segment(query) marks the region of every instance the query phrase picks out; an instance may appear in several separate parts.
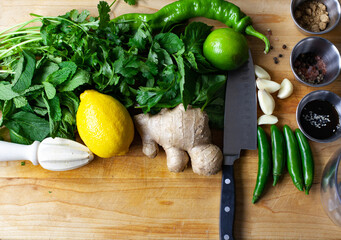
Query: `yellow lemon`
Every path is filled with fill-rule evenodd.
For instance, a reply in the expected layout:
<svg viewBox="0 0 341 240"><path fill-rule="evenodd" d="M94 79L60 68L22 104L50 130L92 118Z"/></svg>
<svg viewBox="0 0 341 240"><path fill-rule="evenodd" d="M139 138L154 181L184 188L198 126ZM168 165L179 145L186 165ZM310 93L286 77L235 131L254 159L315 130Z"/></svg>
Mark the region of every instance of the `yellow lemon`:
<svg viewBox="0 0 341 240"><path fill-rule="evenodd" d="M129 151L129 147L134 137L134 125L129 113L125 107L117 100L111 96L100 93L94 90L85 90L80 96L80 103L76 117L76 122L79 135L87 147L96 155L103 158L108 158L117 155L124 155Z"/></svg>

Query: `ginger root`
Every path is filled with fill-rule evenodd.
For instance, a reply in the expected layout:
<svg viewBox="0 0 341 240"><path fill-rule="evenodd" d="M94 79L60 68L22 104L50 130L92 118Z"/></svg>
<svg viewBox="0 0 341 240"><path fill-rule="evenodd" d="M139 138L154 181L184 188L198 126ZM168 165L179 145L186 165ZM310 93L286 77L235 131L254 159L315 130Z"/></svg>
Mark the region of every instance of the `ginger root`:
<svg viewBox="0 0 341 240"><path fill-rule="evenodd" d="M142 139L143 147L143 153L150 158L155 158L159 151L158 144L162 146L166 152L168 169L172 172L182 172L187 165L190 156L193 171L200 175L210 175L215 174L221 169L223 156L219 147L211 143L211 134L208 123L208 116L198 108L193 108L189 105L186 111L181 103L175 109L162 109L157 115L143 114L139 114L134 117L135 125Z"/></svg>

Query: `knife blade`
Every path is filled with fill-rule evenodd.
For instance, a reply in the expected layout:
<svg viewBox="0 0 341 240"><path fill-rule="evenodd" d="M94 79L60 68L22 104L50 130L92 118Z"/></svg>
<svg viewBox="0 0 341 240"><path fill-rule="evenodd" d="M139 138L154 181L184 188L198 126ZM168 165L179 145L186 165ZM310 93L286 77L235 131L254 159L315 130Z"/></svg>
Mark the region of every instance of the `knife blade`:
<svg viewBox="0 0 341 240"><path fill-rule="evenodd" d="M244 149L255 150L257 147L257 105L256 86L254 68L253 62L250 50L249 51L249 58L247 62L238 69L228 72L228 76L226 84L225 101L224 126L223 151L224 158L222 170L222 186L221 195L220 218L220 239L224 240L233 239L233 229L235 205L235 192L233 166L234 161L239 159L241 150Z"/></svg>

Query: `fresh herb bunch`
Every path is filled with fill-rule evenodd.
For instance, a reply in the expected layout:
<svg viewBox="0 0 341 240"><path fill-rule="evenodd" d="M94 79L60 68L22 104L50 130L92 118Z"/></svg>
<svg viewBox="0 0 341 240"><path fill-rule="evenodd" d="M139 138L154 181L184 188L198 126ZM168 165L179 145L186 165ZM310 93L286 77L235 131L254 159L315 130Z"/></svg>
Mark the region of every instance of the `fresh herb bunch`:
<svg viewBox="0 0 341 240"><path fill-rule="evenodd" d="M147 24L143 24L135 31L131 30L128 24L111 22L109 17L110 6L103 1L98 4L99 17L90 17L87 10L80 12L73 10L59 17L45 17L33 14L34 19L6 30L0 32L0 106L2 113L0 125L9 128L11 141L28 144L35 140L42 141L46 136L72 138L76 130L75 118L79 102L79 93L91 88L112 96L119 100L129 109L139 108L145 113L157 113L163 108L171 108L181 103L201 108L207 112L213 125L222 128L223 116L225 74L221 74L206 61L202 54L202 45L212 28L203 23L197 22L190 23L181 33L165 32L152 35ZM29 23L40 21L41 27L30 27Z"/></svg>

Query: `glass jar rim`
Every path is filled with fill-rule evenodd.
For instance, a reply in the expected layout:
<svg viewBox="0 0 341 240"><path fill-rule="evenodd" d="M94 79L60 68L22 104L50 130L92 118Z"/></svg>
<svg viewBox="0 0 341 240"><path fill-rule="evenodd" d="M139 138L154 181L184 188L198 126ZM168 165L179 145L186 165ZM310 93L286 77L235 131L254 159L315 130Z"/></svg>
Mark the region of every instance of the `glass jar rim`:
<svg viewBox="0 0 341 240"><path fill-rule="evenodd" d="M338 155L338 157L336 165L336 169L334 177L334 183L336 187L337 196L340 204L341 204L341 189L339 188L338 179L338 173L341 162L341 151Z"/></svg>

